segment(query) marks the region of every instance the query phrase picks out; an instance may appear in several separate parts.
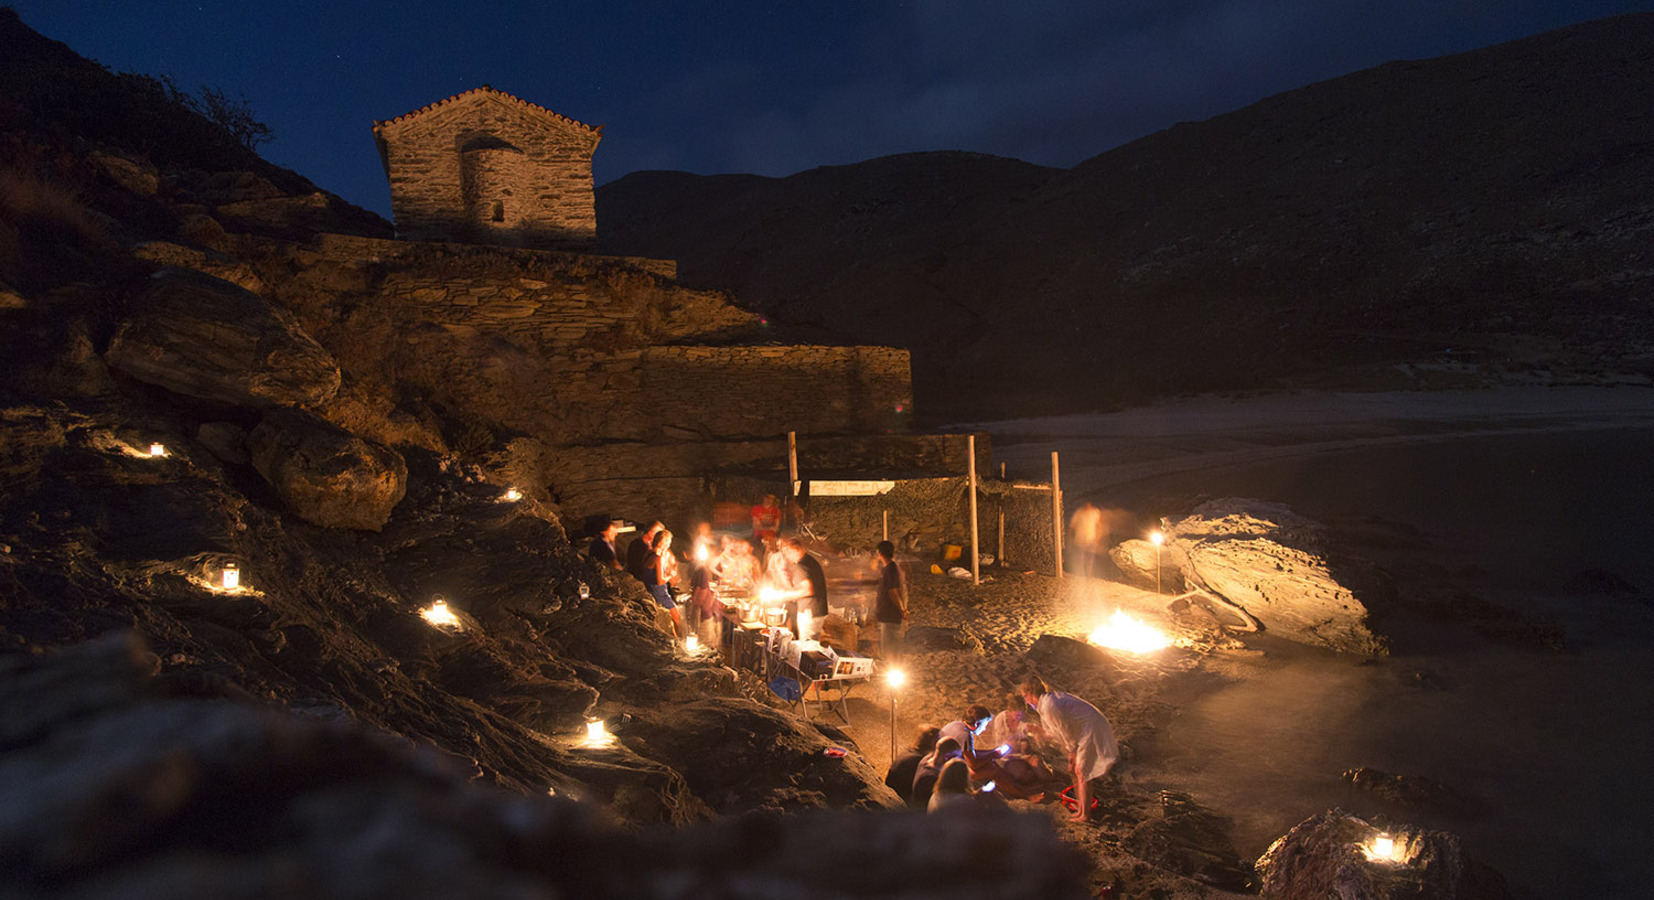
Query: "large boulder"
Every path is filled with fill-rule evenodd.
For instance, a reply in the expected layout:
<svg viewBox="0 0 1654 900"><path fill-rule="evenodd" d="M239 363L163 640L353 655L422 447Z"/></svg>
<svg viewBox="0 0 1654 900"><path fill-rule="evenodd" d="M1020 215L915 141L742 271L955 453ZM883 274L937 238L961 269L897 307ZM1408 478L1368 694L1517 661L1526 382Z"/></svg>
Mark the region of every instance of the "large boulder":
<svg viewBox="0 0 1654 900"><path fill-rule="evenodd" d="M883 782L883 775L855 752L839 754L835 744L815 726L792 715L744 698L710 698L634 713L625 733L625 742L643 755L662 761L682 773L692 791L719 813L730 814L766 809L779 812L813 808L898 808L902 803Z"/></svg>
<svg viewBox="0 0 1654 900"><path fill-rule="evenodd" d="M1166 553L1168 566L1175 562L1188 583L1202 587L1244 609L1266 629L1288 639L1350 653L1379 656L1388 652L1387 644L1367 628L1368 610L1349 588L1336 577L1327 559L1322 527L1279 504L1232 498L1204 503L1190 515L1173 523L1173 536Z"/></svg>
<svg viewBox="0 0 1654 900"><path fill-rule="evenodd" d="M1122 542L1109 549L1109 557L1119 571L1121 581L1150 589L1158 588L1162 593L1177 594L1184 590L1183 576L1176 557L1165 548L1144 540L1133 539Z"/></svg>
<svg viewBox="0 0 1654 900"><path fill-rule="evenodd" d="M184 395L252 407L305 406L325 402L338 390L341 376L333 357L301 329L292 315L234 284L194 271L168 267L157 272L149 286L132 303L130 316L120 325L104 358L111 367L136 379Z"/></svg>
<svg viewBox="0 0 1654 900"><path fill-rule="evenodd" d="M247 437L248 449L253 465L297 516L317 525L379 531L405 493L407 476L406 462L393 450L357 437L311 415L293 410L278 410L269 414Z"/></svg>
<svg viewBox="0 0 1654 900"><path fill-rule="evenodd" d="M1501 876L1492 869L1465 856L1456 835L1402 826L1386 832L1337 808L1305 820L1274 842L1256 863L1264 897L1292 898L1329 897L1344 900L1387 900L1393 898L1415 900L1503 900L1511 895ZM1370 852L1381 833L1393 840L1394 851L1390 859L1374 858Z"/></svg>

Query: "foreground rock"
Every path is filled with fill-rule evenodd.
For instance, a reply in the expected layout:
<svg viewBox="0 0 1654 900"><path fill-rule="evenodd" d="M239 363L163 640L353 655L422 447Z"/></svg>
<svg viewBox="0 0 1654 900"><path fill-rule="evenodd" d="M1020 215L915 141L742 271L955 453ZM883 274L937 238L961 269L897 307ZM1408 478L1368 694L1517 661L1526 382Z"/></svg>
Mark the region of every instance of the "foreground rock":
<svg viewBox="0 0 1654 900"><path fill-rule="evenodd" d="M1368 609L1344 582L1330 561L1323 527L1280 504L1248 499L1229 498L1204 503L1187 516L1174 522L1165 554L1165 567L1177 570L1178 578L1189 586L1201 588L1242 609L1268 631L1282 637L1347 653L1381 655L1388 653L1387 643L1368 628ZM1121 554L1128 563L1140 554Z"/></svg>
<svg viewBox="0 0 1654 900"><path fill-rule="evenodd" d="M40 660L16 655L0 658L0 849L8 896L347 897L582 897L787 896L1083 898L1083 865L1039 816L1000 815L924 817L904 813L742 818L666 831L626 833L606 823L590 805L554 796L522 797L476 784L454 760L348 724L321 722L213 699L160 696L147 678L157 663L134 639L116 636Z"/></svg>
<svg viewBox="0 0 1654 900"><path fill-rule="evenodd" d="M186 396L256 407L310 405L324 402L338 390L341 375L332 357L300 328L292 315L231 283L196 272L170 268L159 271L148 288L133 302L130 315L119 327L105 356L109 366L134 378Z"/></svg>
<svg viewBox="0 0 1654 900"><path fill-rule="evenodd" d="M381 529L406 491L407 467L401 456L390 449L366 441L308 414L287 410L270 413L247 437L248 448L254 467L298 516L320 526L375 531Z"/></svg>
<svg viewBox="0 0 1654 900"><path fill-rule="evenodd" d="M1337 897L1346 900L1380 900L1384 898L1416 898L1420 900L1502 900L1511 896L1502 878L1492 869L1465 856L1456 835L1405 827L1384 831L1337 808L1302 822L1273 844L1256 863L1263 896L1285 898ZM1368 850L1382 833L1395 842L1392 859L1371 859Z"/></svg>

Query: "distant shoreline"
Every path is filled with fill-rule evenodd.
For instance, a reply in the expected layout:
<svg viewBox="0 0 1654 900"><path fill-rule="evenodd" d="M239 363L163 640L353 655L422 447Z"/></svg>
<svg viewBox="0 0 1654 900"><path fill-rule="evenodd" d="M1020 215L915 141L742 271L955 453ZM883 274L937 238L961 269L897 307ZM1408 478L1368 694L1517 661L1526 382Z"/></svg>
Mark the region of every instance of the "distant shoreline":
<svg viewBox="0 0 1654 900"><path fill-rule="evenodd" d="M1632 387L1521 388L1468 391L1347 393L1315 391L1268 394L1237 398L1202 396L1109 413L1045 417L955 425L992 434L996 461L1005 461L1011 478L1049 481L1051 449L1060 450L1062 484L1070 498L1153 477L1280 459L1391 445L1408 445L1496 435L1595 430L1654 428L1654 390Z"/></svg>

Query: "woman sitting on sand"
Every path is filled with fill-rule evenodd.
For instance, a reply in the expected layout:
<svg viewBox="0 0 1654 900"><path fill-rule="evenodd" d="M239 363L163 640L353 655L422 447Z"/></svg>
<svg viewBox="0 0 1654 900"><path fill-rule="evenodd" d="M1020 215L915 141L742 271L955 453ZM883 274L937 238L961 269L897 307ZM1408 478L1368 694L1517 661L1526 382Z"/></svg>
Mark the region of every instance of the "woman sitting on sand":
<svg viewBox="0 0 1654 900"><path fill-rule="evenodd" d="M971 789L969 768L963 759L955 758L945 763L940 772L933 792L927 804L927 812L933 813L946 808L972 804L974 800L974 795Z"/></svg>

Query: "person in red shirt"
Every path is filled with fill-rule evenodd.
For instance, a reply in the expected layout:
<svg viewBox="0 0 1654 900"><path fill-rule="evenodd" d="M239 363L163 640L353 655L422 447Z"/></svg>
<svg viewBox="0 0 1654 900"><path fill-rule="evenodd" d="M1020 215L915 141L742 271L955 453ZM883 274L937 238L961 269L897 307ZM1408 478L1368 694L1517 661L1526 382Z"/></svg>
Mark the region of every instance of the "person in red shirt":
<svg viewBox="0 0 1654 900"><path fill-rule="evenodd" d="M776 496L768 493L763 499L762 503L750 509L754 539L761 542L768 538L773 538L777 536L781 525L782 511Z"/></svg>

